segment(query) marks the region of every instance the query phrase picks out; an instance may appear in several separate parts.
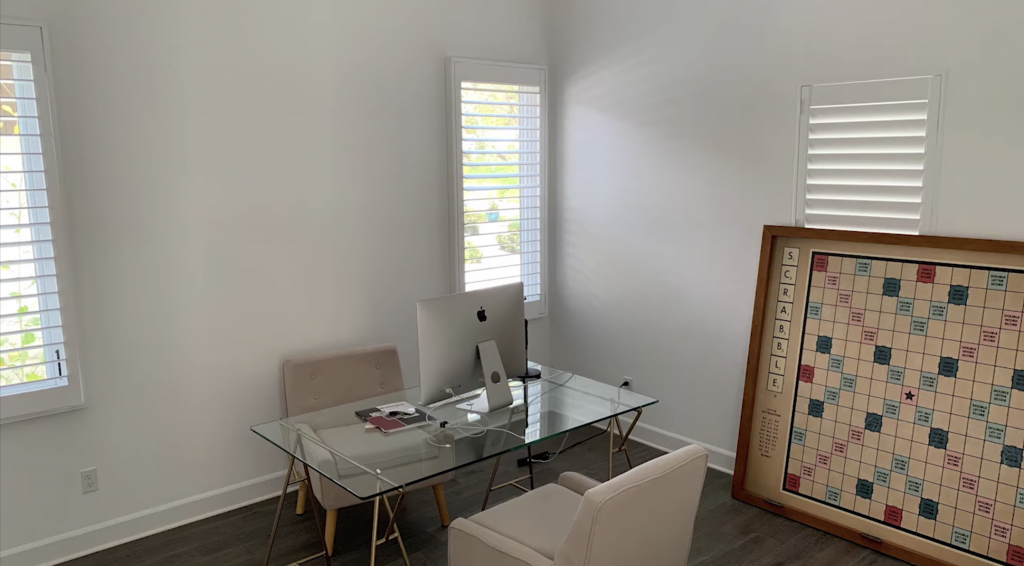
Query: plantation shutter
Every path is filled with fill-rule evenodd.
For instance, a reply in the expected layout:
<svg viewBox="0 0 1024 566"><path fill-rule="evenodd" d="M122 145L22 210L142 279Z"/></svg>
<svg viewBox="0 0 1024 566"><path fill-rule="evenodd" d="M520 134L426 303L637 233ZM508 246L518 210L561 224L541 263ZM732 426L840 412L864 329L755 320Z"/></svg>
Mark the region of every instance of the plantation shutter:
<svg viewBox="0 0 1024 566"><path fill-rule="evenodd" d="M926 233L930 216L930 170L937 169L936 141L940 76L808 86L802 88L800 152L797 220L807 227L909 234Z"/></svg>
<svg viewBox="0 0 1024 566"><path fill-rule="evenodd" d="M55 204L59 197L56 187L56 156L42 29L36 26L3 24L0 36L0 419L4 422L81 406L84 402L80 379L69 362L66 312L62 312L65 274L59 267L64 265L55 234Z"/></svg>
<svg viewBox="0 0 1024 566"><path fill-rule="evenodd" d="M544 314L546 308L544 263L545 213L545 73L543 68L453 60L451 64L455 94L453 118L457 213L457 257L459 290L469 291L522 281L528 317Z"/></svg>

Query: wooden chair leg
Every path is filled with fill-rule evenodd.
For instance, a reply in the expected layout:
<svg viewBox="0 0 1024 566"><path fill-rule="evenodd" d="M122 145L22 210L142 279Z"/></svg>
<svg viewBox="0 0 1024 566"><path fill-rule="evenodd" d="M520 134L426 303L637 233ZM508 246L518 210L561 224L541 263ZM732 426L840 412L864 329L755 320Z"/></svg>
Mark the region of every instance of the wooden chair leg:
<svg viewBox="0 0 1024 566"><path fill-rule="evenodd" d="M329 556L333 556L338 515L338 509L327 510L326 517L325 534L324 534Z"/></svg>
<svg viewBox="0 0 1024 566"><path fill-rule="evenodd" d="M304 514L307 498L307 486L305 482L299 484L299 487L295 512L298 515L302 515Z"/></svg>
<svg viewBox="0 0 1024 566"><path fill-rule="evenodd" d="M450 520L443 486L442 484L437 484L432 486L436 502L443 527L447 528L450 524Z"/></svg>

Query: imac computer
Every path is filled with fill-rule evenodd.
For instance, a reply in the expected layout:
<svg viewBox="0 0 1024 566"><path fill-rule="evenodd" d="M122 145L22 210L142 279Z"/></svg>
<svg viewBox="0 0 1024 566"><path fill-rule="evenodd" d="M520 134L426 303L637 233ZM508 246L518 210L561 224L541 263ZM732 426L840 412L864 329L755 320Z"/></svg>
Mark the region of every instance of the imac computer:
<svg viewBox="0 0 1024 566"><path fill-rule="evenodd" d="M527 369L523 283L505 285L424 300L417 302L418 336L420 365L421 402L426 405L471 392L485 385L487 392L471 410L475 412L487 412L512 405L512 396L507 379L525 374Z"/></svg>

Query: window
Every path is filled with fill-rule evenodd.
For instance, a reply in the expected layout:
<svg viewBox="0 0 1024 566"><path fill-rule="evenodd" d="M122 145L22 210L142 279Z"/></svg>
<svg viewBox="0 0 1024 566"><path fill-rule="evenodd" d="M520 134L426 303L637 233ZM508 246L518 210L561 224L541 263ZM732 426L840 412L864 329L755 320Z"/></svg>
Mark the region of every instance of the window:
<svg viewBox="0 0 1024 566"><path fill-rule="evenodd" d="M63 305L66 295L62 240L58 239L59 192L57 188L55 139L51 116L51 104L42 28L34 26L1 24L0 32L0 423L82 406L84 399L76 365L70 355L74 350L68 335L67 309Z"/></svg>
<svg viewBox="0 0 1024 566"><path fill-rule="evenodd" d="M938 116L941 76L807 86L802 87L796 223L807 227L911 234L929 233L934 206L938 165Z"/></svg>
<svg viewBox="0 0 1024 566"><path fill-rule="evenodd" d="M526 316L530 318L546 315L546 217L546 150L546 69L542 67L451 58L448 63L450 135L451 141L452 216L453 284L455 292L468 291L521 281L524 285Z"/></svg>

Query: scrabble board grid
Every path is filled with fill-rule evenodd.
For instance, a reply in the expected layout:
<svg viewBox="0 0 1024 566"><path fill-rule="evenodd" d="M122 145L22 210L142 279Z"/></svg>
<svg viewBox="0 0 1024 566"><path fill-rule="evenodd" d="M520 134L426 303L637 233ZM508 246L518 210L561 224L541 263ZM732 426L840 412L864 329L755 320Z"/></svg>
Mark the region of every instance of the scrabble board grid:
<svg viewBox="0 0 1024 566"><path fill-rule="evenodd" d="M812 252L800 340L789 340L789 348L800 348L783 490L999 564L1024 566L1024 474L1020 474L1024 439L1024 341L1021 336L1024 313L1024 271L936 262L919 263L898 259L827 252Z"/></svg>

